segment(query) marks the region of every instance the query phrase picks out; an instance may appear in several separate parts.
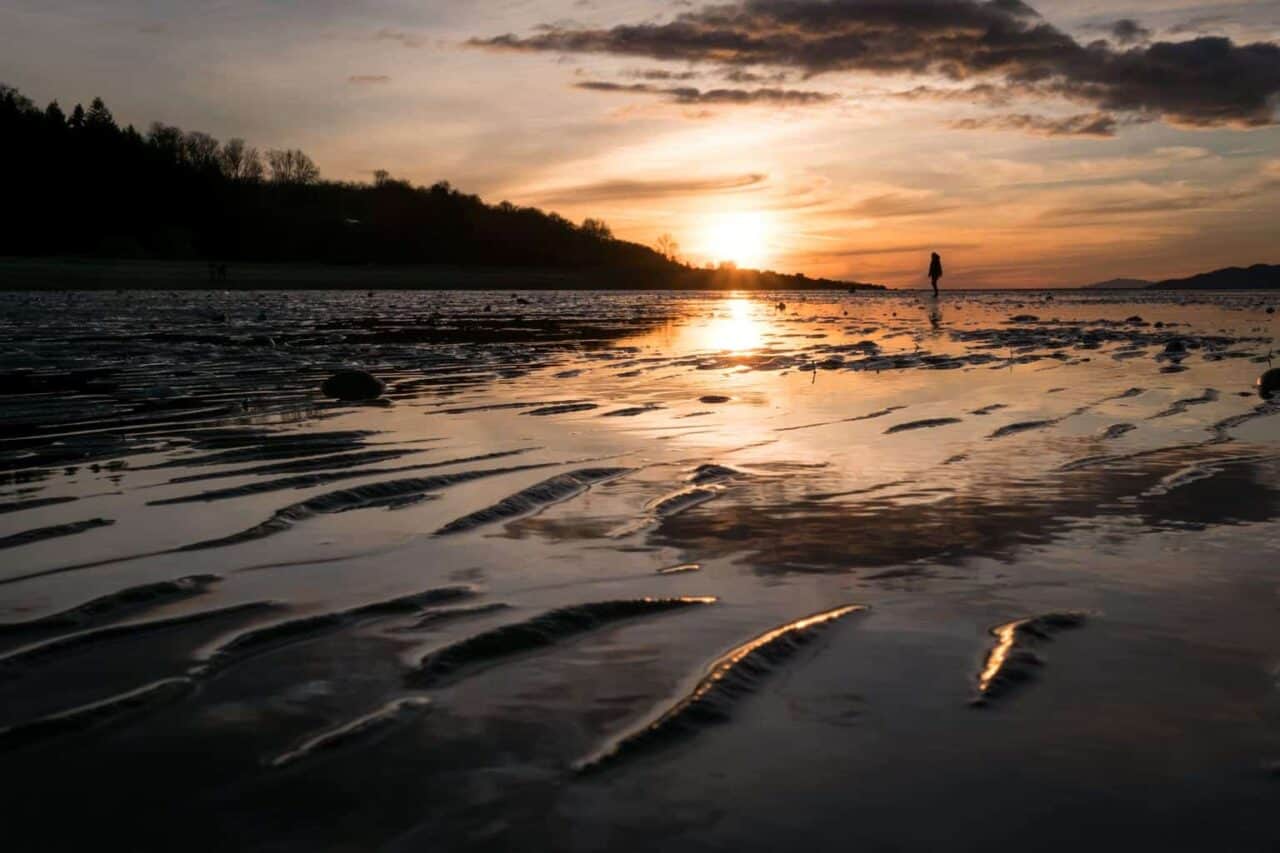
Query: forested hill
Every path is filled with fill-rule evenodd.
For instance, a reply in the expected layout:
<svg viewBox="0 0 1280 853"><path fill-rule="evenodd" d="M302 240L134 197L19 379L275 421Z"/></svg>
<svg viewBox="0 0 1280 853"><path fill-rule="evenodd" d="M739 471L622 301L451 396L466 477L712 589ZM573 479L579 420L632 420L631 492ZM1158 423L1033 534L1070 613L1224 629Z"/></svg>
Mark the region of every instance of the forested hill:
<svg viewBox="0 0 1280 853"><path fill-rule="evenodd" d="M1248 267L1228 267L1181 278L1161 280L1157 282L1135 279L1118 279L1087 285L1085 289L1218 290L1280 289L1280 265L1255 264Z"/></svg>
<svg viewBox="0 0 1280 853"><path fill-rule="evenodd" d="M1194 289L1217 290L1248 289L1280 289L1280 265L1257 264L1247 267L1230 267L1199 274L1184 278L1164 280L1151 285L1151 289Z"/></svg>
<svg viewBox="0 0 1280 853"><path fill-rule="evenodd" d="M629 279L655 281L700 279L703 275L643 245L615 239L602 221L589 219L579 225L553 213L507 204L490 205L443 182L419 188L379 171L371 185L324 181L310 158L300 150L256 150L237 138L222 143L207 134L156 123L144 134L118 124L99 98L86 111L78 105L68 114L55 101L42 110L16 90L0 84L0 138L6 142L5 203L0 208L0 256L180 260L214 262L409 265L567 270L617 270ZM773 286L849 284L768 275Z"/></svg>

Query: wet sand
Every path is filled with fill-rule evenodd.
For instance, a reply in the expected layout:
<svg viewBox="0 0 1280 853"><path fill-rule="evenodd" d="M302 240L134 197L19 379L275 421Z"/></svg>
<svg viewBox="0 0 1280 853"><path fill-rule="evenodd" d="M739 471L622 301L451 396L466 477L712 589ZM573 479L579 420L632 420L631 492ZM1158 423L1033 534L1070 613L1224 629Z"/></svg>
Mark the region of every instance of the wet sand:
<svg viewBox="0 0 1280 853"><path fill-rule="evenodd" d="M1267 294L985 293L738 296L720 293L0 293L0 750L10 833L58 850L90 838L136 849L386 850L772 850L835 845L881 850L976 850L1014 843L1044 849L1272 850L1280 840L1272 806L1280 791L1280 627L1275 570L1280 544L1280 405L1258 398L1253 381L1271 365L1275 299ZM349 365L387 380L386 400L358 405L322 399L319 383Z"/></svg>

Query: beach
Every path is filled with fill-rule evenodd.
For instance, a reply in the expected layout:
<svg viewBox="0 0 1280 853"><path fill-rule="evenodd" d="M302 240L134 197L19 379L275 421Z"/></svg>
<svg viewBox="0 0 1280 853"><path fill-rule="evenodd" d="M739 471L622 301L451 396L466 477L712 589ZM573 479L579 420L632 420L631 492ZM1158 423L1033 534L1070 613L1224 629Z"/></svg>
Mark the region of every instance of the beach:
<svg viewBox="0 0 1280 853"><path fill-rule="evenodd" d="M1267 850L1280 839L1271 814L1280 781L1279 627L1275 568L1280 547L1280 404L1260 397L1254 383L1271 366L1277 296L1245 292L947 292L935 301L924 293L140 291L0 292L0 743L11 832L39 834L54 848L88 835L139 849L775 850L828 844L880 850L979 850L1014 841L1047 849ZM357 404L324 398L320 383L341 368L358 367L387 382L384 398Z"/></svg>

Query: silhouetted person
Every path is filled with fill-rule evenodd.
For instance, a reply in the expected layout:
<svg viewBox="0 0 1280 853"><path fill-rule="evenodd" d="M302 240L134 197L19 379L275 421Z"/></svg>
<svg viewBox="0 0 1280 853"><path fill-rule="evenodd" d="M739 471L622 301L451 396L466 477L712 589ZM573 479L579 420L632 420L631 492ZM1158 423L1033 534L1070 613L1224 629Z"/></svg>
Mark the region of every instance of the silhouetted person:
<svg viewBox="0 0 1280 853"><path fill-rule="evenodd" d="M943 276L943 271L940 256L937 252L932 253L928 275L931 281L934 295L938 296L938 280Z"/></svg>

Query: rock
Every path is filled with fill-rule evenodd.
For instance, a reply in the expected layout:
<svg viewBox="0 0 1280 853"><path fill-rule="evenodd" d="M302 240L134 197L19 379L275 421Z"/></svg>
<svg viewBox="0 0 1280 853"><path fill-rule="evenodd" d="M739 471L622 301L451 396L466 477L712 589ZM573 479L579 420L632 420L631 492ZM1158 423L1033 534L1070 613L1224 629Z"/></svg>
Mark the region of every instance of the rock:
<svg viewBox="0 0 1280 853"><path fill-rule="evenodd" d="M321 390L326 396L346 401L357 401L372 400L378 398L386 387L384 382L364 370L348 369L337 372L322 384Z"/></svg>
<svg viewBox="0 0 1280 853"><path fill-rule="evenodd" d="M1035 315L1027 314L1020 314L1011 317L1011 322L1024 323L1038 322L1039 318Z"/></svg>
<svg viewBox="0 0 1280 853"><path fill-rule="evenodd" d="M1280 391L1280 368L1274 368L1266 371L1259 377L1256 384L1259 395L1264 399L1269 399L1275 394Z"/></svg>
<svg viewBox="0 0 1280 853"><path fill-rule="evenodd" d="M1164 350L1165 354L1184 354L1186 351L1186 344L1180 339L1172 339L1166 343Z"/></svg>
<svg viewBox="0 0 1280 853"><path fill-rule="evenodd" d="M731 398L723 395L707 395L700 397L700 402L707 404L716 404L729 402Z"/></svg>

